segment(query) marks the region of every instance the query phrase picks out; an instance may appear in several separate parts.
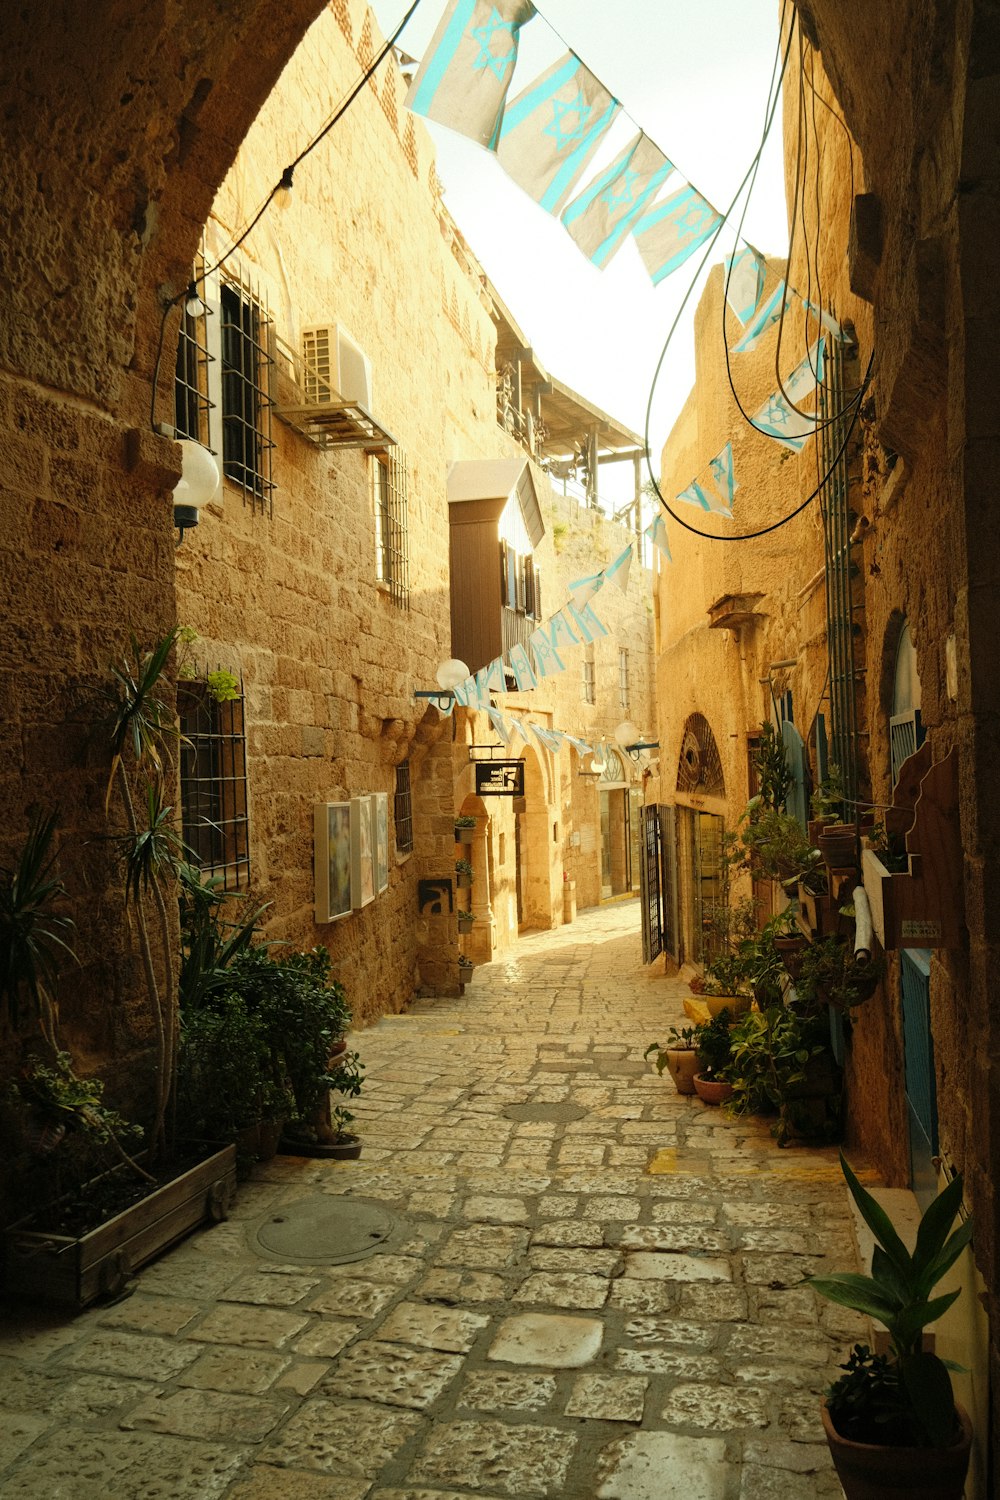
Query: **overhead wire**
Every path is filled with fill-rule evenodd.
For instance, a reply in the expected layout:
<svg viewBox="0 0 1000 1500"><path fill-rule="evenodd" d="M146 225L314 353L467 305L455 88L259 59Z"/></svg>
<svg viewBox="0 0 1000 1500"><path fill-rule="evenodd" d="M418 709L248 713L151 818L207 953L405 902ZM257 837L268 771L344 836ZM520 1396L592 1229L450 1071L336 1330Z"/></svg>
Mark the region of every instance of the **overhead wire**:
<svg viewBox="0 0 1000 1500"><path fill-rule="evenodd" d="M258 210L225 252L212 266L205 268L188 283L184 290L166 302L160 324L158 343L152 379L150 418L151 427L156 431L156 397L168 318L173 309L196 295L198 287L219 270L245 241L259 222L278 193L292 188L295 169L322 142L347 111L389 54L420 4L422 0L413 0L391 35L331 116L317 134L284 169Z"/></svg>

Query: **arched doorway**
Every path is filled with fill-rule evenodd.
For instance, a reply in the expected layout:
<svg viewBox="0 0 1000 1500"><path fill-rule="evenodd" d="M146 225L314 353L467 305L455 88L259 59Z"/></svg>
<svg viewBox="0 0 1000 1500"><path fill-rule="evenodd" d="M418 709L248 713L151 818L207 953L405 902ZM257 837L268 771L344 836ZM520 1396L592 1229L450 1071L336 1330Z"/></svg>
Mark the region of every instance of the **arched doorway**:
<svg viewBox="0 0 1000 1500"><path fill-rule="evenodd" d="M725 782L717 743L706 718L697 712L686 720L681 738L677 769L675 826L677 895L677 961L702 963L712 957L712 915L715 908L726 900L726 883L722 858L725 823Z"/></svg>
<svg viewBox="0 0 1000 1500"><path fill-rule="evenodd" d="M625 760L615 748L605 745L603 753L604 769L597 783L600 801L601 851L601 900L610 900L634 893L639 887L641 829L640 824L641 791L630 778Z"/></svg>

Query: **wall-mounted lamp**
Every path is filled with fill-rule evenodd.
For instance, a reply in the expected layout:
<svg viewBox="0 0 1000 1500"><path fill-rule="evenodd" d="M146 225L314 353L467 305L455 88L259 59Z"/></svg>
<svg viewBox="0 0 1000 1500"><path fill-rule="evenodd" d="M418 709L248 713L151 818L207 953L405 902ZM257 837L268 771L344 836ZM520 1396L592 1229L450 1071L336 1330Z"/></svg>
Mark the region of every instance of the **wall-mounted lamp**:
<svg viewBox="0 0 1000 1500"><path fill-rule="evenodd" d="M470 674L468 666L459 659L450 658L440 663L435 674L439 686L439 690L414 690L414 697L428 699L443 713L448 713L454 697L453 689L466 680Z"/></svg>
<svg viewBox="0 0 1000 1500"><path fill-rule="evenodd" d="M643 750L659 749L659 742L644 739L642 732L632 721L624 721L617 726L614 734L615 740L635 764L639 764Z"/></svg>
<svg viewBox="0 0 1000 1500"><path fill-rule="evenodd" d="M214 496L218 488L220 479L218 466L213 455L197 441L182 438L179 443L182 451L182 474L173 492L174 525L181 531L178 544L183 540L184 532L199 523L199 512Z"/></svg>

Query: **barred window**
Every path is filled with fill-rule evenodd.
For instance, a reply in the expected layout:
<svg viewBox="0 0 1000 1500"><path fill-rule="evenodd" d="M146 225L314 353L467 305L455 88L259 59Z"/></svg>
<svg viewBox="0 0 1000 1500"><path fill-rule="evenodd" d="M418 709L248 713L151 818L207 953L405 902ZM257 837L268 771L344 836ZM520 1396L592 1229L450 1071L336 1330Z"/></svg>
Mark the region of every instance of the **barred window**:
<svg viewBox="0 0 1000 1500"><path fill-rule="evenodd" d="M396 767L396 781L394 805L395 836L397 852L405 853L413 850L413 834L412 809L409 760L405 760Z"/></svg>
<svg viewBox="0 0 1000 1500"><path fill-rule="evenodd" d="M596 700L595 666L592 651L592 647L588 647L582 662L583 682L583 701L589 704L594 704Z"/></svg>
<svg viewBox="0 0 1000 1500"><path fill-rule="evenodd" d="M402 608L408 608L409 598L407 502L407 480L405 460L394 451L381 451L372 454L372 477L376 538L376 576L387 588L395 604Z"/></svg>
<svg viewBox="0 0 1000 1500"><path fill-rule="evenodd" d="M214 406L208 395L209 365L214 362L208 347L208 319L212 311L206 307L204 316L194 317L185 309L182 315L177 352L174 389L175 405L174 425L177 436L196 441L210 448L210 412Z"/></svg>
<svg viewBox="0 0 1000 1500"><path fill-rule="evenodd" d="M270 513L272 485L271 460L272 455L270 373L273 360L268 348L269 318L260 300L239 282L225 280L220 292L221 314L222 448L224 475L243 490L244 498L256 509Z"/></svg>
<svg viewBox="0 0 1000 1500"><path fill-rule="evenodd" d="M206 874L220 875L224 890L245 889L250 877L243 687L236 698L219 703L206 680L182 680L178 685L178 707L181 733L180 780L183 839L188 848L190 861Z"/></svg>
<svg viewBox="0 0 1000 1500"><path fill-rule="evenodd" d="M624 648L619 648L619 686L620 706L623 710L627 710L629 706L629 669L628 650Z"/></svg>

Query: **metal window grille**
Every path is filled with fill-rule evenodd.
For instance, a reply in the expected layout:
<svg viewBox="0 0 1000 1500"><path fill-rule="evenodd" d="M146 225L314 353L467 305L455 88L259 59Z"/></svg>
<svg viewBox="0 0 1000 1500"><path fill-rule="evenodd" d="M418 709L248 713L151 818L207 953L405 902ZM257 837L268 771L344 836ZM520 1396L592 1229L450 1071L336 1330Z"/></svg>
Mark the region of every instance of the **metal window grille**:
<svg viewBox="0 0 1000 1500"><path fill-rule="evenodd" d="M270 515L273 484L271 475L273 399L270 394L270 371L274 362L269 346L270 319L260 299L241 283L228 281L221 287L221 310L223 469L226 476L243 490L244 502Z"/></svg>
<svg viewBox="0 0 1000 1500"><path fill-rule="evenodd" d="M594 704L596 700L595 665L593 660L584 658L582 665L583 673L583 701L589 704Z"/></svg>
<svg viewBox="0 0 1000 1500"><path fill-rule="evenodd" d="M408 608L409 602L407 479L405 460L390 450L372 454L372 472L376 533L376 559L378 580L387 585L394 603L402 608Z"/></svg>
<svg viewBox="0 0 1000 1500"><path fill-rule="evenodd" d="M619 687L620 705L623 710L629 709L629 673L628 650L624 648L619 648Z"/></svg>
<svg viewBox="0 0 1000 1500"><path fill-rule="evenodd" d="M824 529L828 653L830 665L831 758L840 768L848 802L858 797L859 749L851 549L852 519L849 502L848 455L841 451L846 433L844 354L839 343L829 339L824 378L819 390L819 413L824 424L818 436L822 469L826 477L819 496Z"/></svg>
<svg viewBox="0 0 1000 1500"><path fill-rule="evenodd" d="M194 317L185 310L182 316L176 359L174 395L174 425L178 437L192 439L210 448L210 413L214 404L208 396L208 366L215 361L207 346L207 319L214 314L205 306L204 316ZM196 265L194 274L196 278L200 275L200 268Z"/></svg>
<svg viewBox="0 0 1000 1500"><path fill-rule="evenodd" d="M394 804L395 837L397 850L401 853L412 851L414 845L411 790L409 761L405 760L396 767L396 782Z"/></svg>
<svg viewBox="0 0 1000 1500"><path fill-rule="evenodd" d="M920 747L925 737L925 732L919 709L911 709L904 713L892 716L890 722L891 784L895 786L903 762Z"/></svg>
<svg viewBox="0 0 1000 1500"><path fill-rule="evenodd" d="M246 889L250 876L247 785L243 694L231 701L218 703L204 680L185 680L178 685L178 707L182 739L180 777L183 840L190 851L191 861L203 871L221 876L224 890Z"/></svg>

